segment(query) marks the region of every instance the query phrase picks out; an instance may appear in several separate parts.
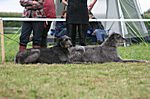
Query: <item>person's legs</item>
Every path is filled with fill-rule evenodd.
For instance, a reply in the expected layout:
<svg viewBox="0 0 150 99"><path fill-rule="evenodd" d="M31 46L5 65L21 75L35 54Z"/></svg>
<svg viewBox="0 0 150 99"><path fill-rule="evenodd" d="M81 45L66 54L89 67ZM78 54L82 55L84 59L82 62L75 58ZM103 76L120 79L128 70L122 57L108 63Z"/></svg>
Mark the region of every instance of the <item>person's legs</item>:
<svg viewBox="0 0 150 99"><path fill-rule="evenodd" d="M63 29L59 32L58 37L60 37L66 35L67 35L67 31L65 27L64 29Z"/></svg>
<svg viewBox="0 0 150 99"><path fill-rule="evenodd" d="M46 48L47 46L47 38L48 32L50 28L51 24L51 21L49 21L48 24L44 23L45 25L44 24L44 29L42 35L41 42L41 46L42 48Z"/></svg>
<svg viewBox="0 0 150 99"><path fill-rule="evenodd" d="M33 29L33 48L40 48L41 45L42 35L44 28L44 22L34 22L36 21L32 22L33 24L32 23Z"/></svg>
<svg viewBox="0 0 150 99"><path fill-rule="evenodd" d="M82 46L86 46L86 34L88 26L87 24L79 24L78 26L79 40L79 44Z"/></svg>
<svg viewBox="0 0 150 99"><path fill-rule="evenodd" d="M29 38L32 31L32 23L30 22L23 22L22 24L22 28L20 37L19 50L21 52L25 50L28 42L29 42Z"/></svg>
<svg viewBox="0 0 150 99"><path fill-rule="evenodd" d="M68 27L67 31L70 38L71 36L72 45L75 46L76 44L76 25L74 24L68 24L67 29Z"/></svg>
<svg viewBox="0 0 150 99"><path fill-rule="evenodd" d="M98 44L102 44L105 39L105 30L97 29L95 29L95 31L97 39Z"/></svg>

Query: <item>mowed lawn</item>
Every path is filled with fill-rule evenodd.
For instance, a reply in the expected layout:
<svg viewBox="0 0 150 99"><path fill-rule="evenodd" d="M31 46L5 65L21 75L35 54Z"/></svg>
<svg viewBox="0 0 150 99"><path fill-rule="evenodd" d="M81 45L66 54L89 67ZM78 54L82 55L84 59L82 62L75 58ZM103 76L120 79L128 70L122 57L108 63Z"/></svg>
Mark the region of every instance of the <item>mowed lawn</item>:
<svg viewBox="0 0 150 99"><path fill-rule="evenodd" d="M150 62L144 63L118 63L110 62L112 63L94 64L49 64L51 65L45 64L33 64L25 65L15 64L12 62L8 62L4 64L0 64L0 99L150 99ZM119 53L123 59L131 59L150 60L150 43L146 46L142 44L137 45L133 45L128 47L118 47ZM7 56L7 60L12 60L14 53L12 53L11 57Z"/></svg>
<svg viewBox="0 0 150 99"><path fill-rule="evenodd" d="M150 99L150 63L114 63L94 64L53 64L49 65L45 64L27 65L16 65L11 63L7 63L3 65L0 65L0 99Z"/></svg>

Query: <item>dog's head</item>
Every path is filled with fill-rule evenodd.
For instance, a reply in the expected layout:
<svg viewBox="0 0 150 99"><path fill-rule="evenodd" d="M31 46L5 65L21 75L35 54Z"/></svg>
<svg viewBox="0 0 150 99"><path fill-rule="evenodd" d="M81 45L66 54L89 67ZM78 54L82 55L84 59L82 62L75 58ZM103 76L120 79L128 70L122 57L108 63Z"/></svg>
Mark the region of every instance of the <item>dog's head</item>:
<svg viewBox="0 0 150 99"><path fill-rule="evenodd" d="M71 38L65 35L63 37L62 35L59 39L58 37L58 41L57 45L63 48L67 48L72 47L72 45Z"/></svg>
<svg viewBox="0 0 150 99"><path fill-rule="evenodd" d="M116 33L115 32L111 34L109 38L113 41L115 41L117 43L122 43L127 40L121 35L122 34Z"/></svg>
<svg viewBox="0 0 150 99"><path fill-rule="evenodd" d="M111 33L105 41L106 42L103 42L102 46L108 46L115 47L119 45L119 44L124 42L125 41L127 40L124 38L123 37L121 34L117 33L113 32L115 33Z"/></svg>

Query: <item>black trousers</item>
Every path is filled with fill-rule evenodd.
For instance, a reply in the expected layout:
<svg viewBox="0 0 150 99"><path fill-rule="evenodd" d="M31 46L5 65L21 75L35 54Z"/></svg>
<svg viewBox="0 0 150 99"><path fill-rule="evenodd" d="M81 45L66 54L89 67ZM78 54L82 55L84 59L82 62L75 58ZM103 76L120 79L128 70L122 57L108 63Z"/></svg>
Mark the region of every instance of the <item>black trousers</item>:
<svg viewBox="0 0 150 99"><path fill-rule="evenodd" d="M44 28L44 22L29 21L24 21L22 24L22 29L20 39L20 45L22 45L26 46L29 41L29 38L33 30L33 45L37 45L40 46L41 44L42 35Z"/></svg>
<svg viewBox="0 0 150 99"><path fill-rule="evenodd" d="M51 21L50 21L46 23L45 21L44 25L44 29L42 34L41 43L41 47L47 47L47 38L48 32L50 28L51 24Z"/></svg>
<svg viewBox="0 0 150 99"><path fill-rule="evenodd" d="M88 24L67 24L67 31L70 38L71 36L71 40L74 47L76 44L76 35L78 31L79 37L79 45L84 46L86 45L86 34L88 26Z"/></svg>

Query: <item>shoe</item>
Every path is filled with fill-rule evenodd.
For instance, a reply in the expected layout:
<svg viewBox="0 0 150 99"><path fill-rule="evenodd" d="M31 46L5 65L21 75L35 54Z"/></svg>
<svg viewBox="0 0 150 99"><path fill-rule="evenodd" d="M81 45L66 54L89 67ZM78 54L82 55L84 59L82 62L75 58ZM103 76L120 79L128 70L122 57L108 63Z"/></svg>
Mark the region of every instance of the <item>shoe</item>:
<svg viewBox="0 0 150 99"><path fill-rule="evenodd" d="M26 45L19 45L19 52L24 52L26 49Z"/></svg>

